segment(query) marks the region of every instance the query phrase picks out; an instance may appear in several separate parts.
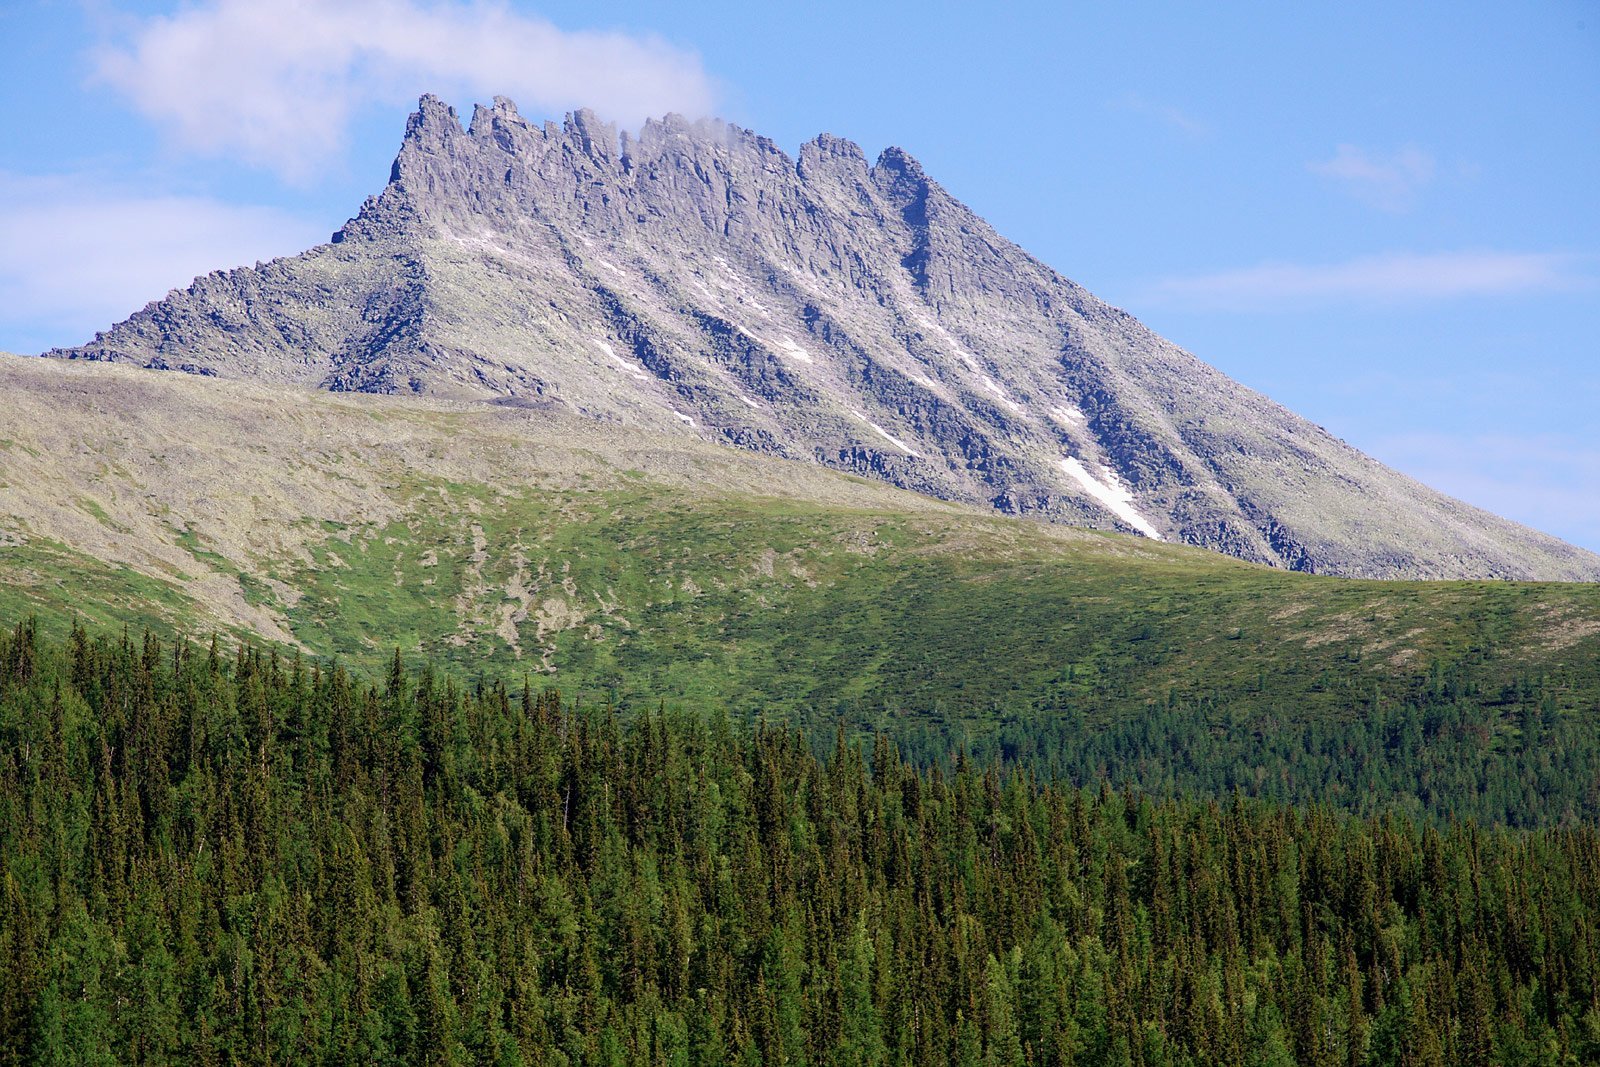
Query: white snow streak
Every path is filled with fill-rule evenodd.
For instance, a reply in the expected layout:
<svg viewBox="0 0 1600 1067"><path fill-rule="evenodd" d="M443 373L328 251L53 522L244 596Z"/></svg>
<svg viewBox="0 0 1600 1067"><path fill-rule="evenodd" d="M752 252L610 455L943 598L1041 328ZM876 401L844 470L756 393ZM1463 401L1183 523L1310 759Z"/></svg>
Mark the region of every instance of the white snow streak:
<svg viewBox="0 0 1600 1067"><path fill-rule="evenodd" d="M673 414L692 428L696 426L694 419L688 415L678 411L675 409L671 409Z"/></svg>
<svg viewBox="0 0 1600 1067"><path fill-rule="evenodd" d="M741 401L753 409L759 410L760 406L755 400L747 396L741 394L739 398Z"/></svg>
<svg viewBox="0 0 1600 1067"><path fill-rule="evenodd" d="M1075 406L1071 405L1051 407L1050 412L1057 420L1071 426L1075 425L1080 426L1087 424L1087 416Z"/></svg>
<svg viewBox="0 0 1600 1067"><path fill-rule="evenodd" d="M922 458L919 453L891 434L886 430L871 420L861 411L852 410L852 414L865 423L878 434L902 451L915 458Z"/></svg>
<svg viewBox="0 0 1600 1067"><path fill-rule="evenodd" d="M815 361L808 352L796 342L788 338L782 338L777 347L804 363L811 364Z"/></svg>
<svg viewBox="0 0 1600 1067"><path fill-rule="evenodd" d="M1067 457L1061 461L1064 469L1093 497L1119 518L1150 539L1164 540L1154 526L1133 507L1131 490L1122 485L1114 472L1105 470L1110 483L1097 480L1077 458Z"/></svg>
<svg viewBox="0 0 1600 1067"><path fill-rule="evenodd" d="M595 338L593 343L601 350L625 372L637 379L643 381L650 381L649 377L617 354L613 348L606 342Z"/></svg>
<svg viewBox="0 0 1600 1067"><path fill-rule="evenodd" d="M1013 400L997 383L987 376L983 376L982 381L985 389L992 393L1004 404L1015 412L1021 414L1023 410L1022 406Z"/></svg>

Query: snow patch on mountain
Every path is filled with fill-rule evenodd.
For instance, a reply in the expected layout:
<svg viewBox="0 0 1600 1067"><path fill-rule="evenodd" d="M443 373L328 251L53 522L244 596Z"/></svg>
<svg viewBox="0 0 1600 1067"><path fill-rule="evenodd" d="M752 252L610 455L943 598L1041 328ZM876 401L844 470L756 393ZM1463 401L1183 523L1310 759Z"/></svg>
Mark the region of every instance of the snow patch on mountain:
<svg viewBox="0 0 1600 1067"><path fill-rule="evenodd" d="M1018 415L1024 413L1023 407L1009 396L993 379L987 376L982 376L983 387L997 397L1000 401Z"/></svg>
<svg viewBox="0 0 1600 1067"><path fill-rule="evenodd" d="M615 352L612 346L603 340L595 339L594 343L608 358L614 362L626 373L638 380L645 381L650 380L648 375L631 364Z"/></svg>
<svg viewBox="0 0 1600 1067"><path fill-rule="evenodd" d="M1061 460L1062 468L1079 483L1087 493L1130 526L1151 539L1163 540L1162 536L1148 520L1133 507L1133 494L1120 480L1114 472L1104 468L1108 481L1103 482L1093 476L1080 460L1074 457L1066 457Z"/></svg>
<svg viewBox="0 0 1600 1067"><path fill-rule="evenodd" d="M912 448L866 416L864 412L852 410L852 414L867 425L879 435L899 449L912 457L921 458L920 453Z"/></svg>
<svg viewBox="0 0 1600 1067"><path fill-rule="evenodd" d="M784 338L778 344L779 348L801 362L808 364L814 364L814 358L801 346L790 338Z"/></svg>

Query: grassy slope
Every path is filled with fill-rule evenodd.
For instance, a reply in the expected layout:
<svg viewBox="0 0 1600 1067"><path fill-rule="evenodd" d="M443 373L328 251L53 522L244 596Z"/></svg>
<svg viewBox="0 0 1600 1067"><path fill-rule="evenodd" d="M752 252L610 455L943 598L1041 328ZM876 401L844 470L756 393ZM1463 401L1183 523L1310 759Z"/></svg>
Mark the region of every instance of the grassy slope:
<svg viewBox="0 0 1600 1067"><path fill-rule="evenodd" d="M1035 528L981 517L919 517L748 498L684 503L669 492L642 488L547 498L442 487L420 495L412 521L340 532L315 550L316 564L277 576L306 594L289 615L292 632L309 646L370 663L394 645L448 659L546 670L583 686L717 699L743 710L894 706L953 714L1084 704L1109 710L1218 692L1234 703L1332 712L1362 703L1376 686L1393 690L1439 662L1482 661L1475 673L1493 684L1534 666L1578 661L1590 651L1566 643L1575 631L1551 624L1556 612L1600 615L1600 589L1535 585L1346 582L1265 571L1193 551L1127 552L1120 536L1093 535L1070 545L1028 538Z"/></svg>
<svg viewBox="0 0 1600 1067"><path fill-rule="evenodd" d="M1462 669L1486 689L1526 675L1553 675L1569 708L1593 712L1600 683L1600 586L1357 582L1268 571L1197 550L982 515L823 471L673 439L648 438L554 415L380 399L281 394L254 387L114 369L0 360L0 386L11 399L0 436L0 615L34 611L57 627L73 612L104 621L249 631L374 669L398 647L463 667L552 676L563 688L725 703L740 712L846 714L862 722L895 711L970 723L1073 708L1093 716L1123 715L1154 703L1211 698L1236 714L1353 715L1377 689L1392 695L1416 684L1437 663Z"/></svg>

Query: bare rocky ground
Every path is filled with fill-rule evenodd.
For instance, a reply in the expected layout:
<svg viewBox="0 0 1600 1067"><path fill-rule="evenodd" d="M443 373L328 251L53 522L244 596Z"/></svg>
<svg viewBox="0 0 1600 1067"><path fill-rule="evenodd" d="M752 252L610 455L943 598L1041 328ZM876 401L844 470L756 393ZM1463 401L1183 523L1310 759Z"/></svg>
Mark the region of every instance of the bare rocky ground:
<svg viewBox="0 0 1600 1067"><path fill-rule="evenodd" d="M811 462L969 505L1188 543L1271 566L1357 577L1600 579L1600 557L1441 495L1393 471L1169 343L1002 238L894 147L870 163L857 145L823 134L793 157L747 129L668 117L629 137L579 111L562 125L529 123L504 99L476 110L465 130L452 109L428 96L411 119L388 186L327 244L265 266L208 274L81 346L48 354L300 387L526 403L588 420L568 423L575 438L602 439L618 428L654 433L688 450L698 441Z"/></svg>

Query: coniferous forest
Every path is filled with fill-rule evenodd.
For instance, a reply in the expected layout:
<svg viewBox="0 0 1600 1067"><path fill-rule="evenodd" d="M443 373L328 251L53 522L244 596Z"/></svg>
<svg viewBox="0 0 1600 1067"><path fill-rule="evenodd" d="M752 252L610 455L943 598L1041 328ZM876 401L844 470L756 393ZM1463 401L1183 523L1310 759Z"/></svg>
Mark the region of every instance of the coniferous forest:
<svg viewBox="0 0 1600 1067"><path fill-rule="evenodd" d="M268 652L85 633L49 643L24 624L0 641L0 1052L4 1063L873 1064L1551 1064L1600 1062L1600 834L1590 824L1531 830L1290 806L1241 794L1166 800L1101 781L1076 784L957 752L913 766L886 737L821 744L796 729L679 713L632 715L564 705L558 695L395 668L378 685Z"/></svg>

